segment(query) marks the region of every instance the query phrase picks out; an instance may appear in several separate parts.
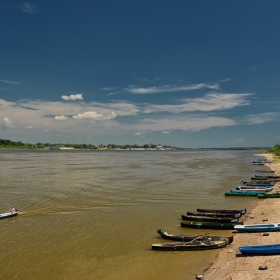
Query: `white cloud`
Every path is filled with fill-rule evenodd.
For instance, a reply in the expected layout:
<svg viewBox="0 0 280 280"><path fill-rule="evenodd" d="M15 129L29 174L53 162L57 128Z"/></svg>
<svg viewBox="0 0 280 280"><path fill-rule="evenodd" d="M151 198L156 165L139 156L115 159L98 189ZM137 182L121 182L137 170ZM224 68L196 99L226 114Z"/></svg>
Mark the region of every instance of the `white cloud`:
<svg viewBox="0 0 280 280"><path fill-rule="evenodd" d="M170 134L170 132L166 131L162 131L163 134Z"/></svg>
<svg viewBox="0 0 280 280"><path fill-rule="evenodd" d="M95 111L89 111L84 113L80 113L78 114L73 116L72 118L77 119L89 119L102 120L106 120L113 119L117 117L117 114L114 112L106 116L105 117L102 113L98 113Z"/></svg>
<svg viewBox="0 0 280 280"><path fill-rule="evenodd" d="M141 133L139 132L138 132L133 135L141 136Z"/></svg>
<svg viewBox="0 0 280 280"><path fill-rule="evenodd" d="M219 89L219 85L217 84L208 85L203 83L199 84L197 84L186 86L171 86L167 85L163 87L154 87L140 88L136 88L133 86L130 87L125 89L127 91L133 94L151 94L165 92L170 92L185 91L196 90L204 88L215 89Z"/></svg>
<svg viewBox="0 0 280 280"><path fill-rule="evenodd" d="M33 129L33 126L25 126L27 127L23 127L26 129Z"/></svg>
<svg viewBox="0 0 280 280"><path fill-rule="evenodd" d="M24 12L30 14L39 13L41 11L40 8L39 8L36 6L28 2L24 2L23 5L17 6L13 6L19 8L20 8L22 12Z"/></svg>
<svg viewBox="0 0 280 280"><path fill-rule="evenodd" d="M62 99L67 100L73 100L71 101L78 100L83 100L82 94L75 94L73 95L67 96L65 95L61 96Z"/></svg>
<svg viewBox="0 0 280 280"><path fill-rule="evenodd" d="M246 98L252 94L248 93L242 94L213 93L210 93L200 98L188 98L182 99L179 105L149 105L144 109L145 113L165 112L176 113L188 112L199 111L203 111L205 112L210 111L231 109L235 107L240 106L250 105L250 102Z"/></svg>
<svg viewBox="0 0 280 280"><path fill-rule="evenodd" d="M254 115L248 115L244 118L245 120L244 122L247 124L251 125L254 124L262 124L268 122L279 121L280 116L280 112L268 112L266 113L262 113Z"/></svg>
<svg viewBox="0 0 280 280"><path fill-rule="evenodd" d="M20 82L16 82L5 80L0 80L0 82L4 83L13 84L22 84Z"/></svg>
<svg viewBox="0 0 280 280"><path fill-rule="evenodd" d="M3 129L7 129L12 128L14 127L12 121L8 120L10 119L6 117L2 118L4 119L4 124L2 126Z"/></svg>
<svg viewBox="0 0 280 280"><path fill-rule="evenodd" d="M55 116L54 119L57 120L66 120L69 118L67 116L63 115L59 116Z"/></svg>

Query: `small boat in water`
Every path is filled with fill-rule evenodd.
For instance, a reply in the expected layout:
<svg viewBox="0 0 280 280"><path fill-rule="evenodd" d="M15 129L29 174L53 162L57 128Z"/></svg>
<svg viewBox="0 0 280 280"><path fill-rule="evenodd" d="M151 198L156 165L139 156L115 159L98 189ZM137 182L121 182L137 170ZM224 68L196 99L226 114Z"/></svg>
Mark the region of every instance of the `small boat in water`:
<svg viewBox="0 0 280 280"><path fill-rule="evenodd" d="M280 224L278 223L273 223L269 224L260 224L242 225L237 225L233 228L239 232L265 232L280 231Z"/></svg>
<svg viewBox="0 0 280 280"><path fill-rule="evenodd" d="M243 191L234 190L233 191L229 191L224 193L226 197L227 196L239 196L254 197L254 196L257 197L257 195L263 193L263 192L247 191L247 192L245 191L241 192Z"/></svg>
<svg viewBox="0 0 280 280"><path fill-rule="evenodd" d="M181 215L182 219L185 220L197 221L206 222L230 222L235 223L233 222L238 222L239 218L225 217L219 217L201 216L197 216L185 215Z"/></svg>
<svg viewBox="0 0 280 280"><path fill-rule="evenodd" d="M265 186L268 187L276 185L275 184L275 182L263 181L259 181L255 182L246 182L246 185L249 186L263 186L261 187Z"/></svg>
<svg viewBox="0 0 280 280"><path fill-rule="evenodd" d="M265 170L261 169L257 169L254 171L261 173L273 173L276 171L274 170Z"/></svg>
<svg viewBox="0 0 280 280"><path fill-rule="evenodd" d="M269 194L265 193L262 193L257 195L258 198L280 198L280 193L278 192Z"/></svg>
<svg viewBox="0 0 280 280"><path fill-rule="evenodd" d="M246 212L246 208L241 210L231 209L211 209L197 208L197 212L203 212L220 213L241 213L239 214L244 215Z"/></svg>
<svg viewBox="0 0 280 280"><path fill-rule="evenodd" d="M275 255L280 254L280 244L271 244L269 245L265 245L247 246L243 246L239 247L239 251L243 254L248 255Z"/></svg>
<svg viewBox="0 0 280 280"><path fill-rule="evenodd" d="M187 215L202 216L206 216L223 217L228 217L237 218L241 217L241 214L239 213L230 212L222 213L218 212L214 213L208 212L192 212L188 211L187 214Z"/></svg>
<svg viewBox="0 0 280 280"><path fill-rule="evenodd" d="M181 227L196 228L210 229L225 230L234 229L234 226L237 225L242 225L243 223L244 222L230 223L229 223L211 222L181 222Z"/></svg>
<svg viewBox="0 0 280 280"><path fill-rule="evenodd" d="M235 191L234 189L229 190L232 192L238 193L239 192L255 192L264 193L272 191L273 189L272 187L268 188L269 187L260 188L262 187L256 187L246 188L242 188L236 187Z"/></svg>
<svg viewBox="0 0 280 280"><path fill-rule="evenodd" d="M177 241L182 241L180 242L186 241L190 241L194 239L197 240L213 240L211 241L223 240L227 242L227 244L229 244L233 242L233 237L232 235L227 237L221 236L212 236L208 234L198 235L193 235L175 234L170 234L166 232L162 229L160 229L156 232L164 239L165 239Z"/></svg>
<svg viewBox="0 0 280 280"><path fill-rule="evenodd" d="M166 243L152 244L151 246L153 250L170 251L193 251L206 250L223 248L227 246L227 244L225 240L210 241L206 241L206 240L201 241L194 239L194 240L187 242L182 242Z"/></svg>
<svg viewBox="0 0 280 280"><path fill-rule="evenodd" d="M15 216L18 215L19 211L18 209L15 209L15 211L4 213L0 214L0 220L10 218Z"/></svg>

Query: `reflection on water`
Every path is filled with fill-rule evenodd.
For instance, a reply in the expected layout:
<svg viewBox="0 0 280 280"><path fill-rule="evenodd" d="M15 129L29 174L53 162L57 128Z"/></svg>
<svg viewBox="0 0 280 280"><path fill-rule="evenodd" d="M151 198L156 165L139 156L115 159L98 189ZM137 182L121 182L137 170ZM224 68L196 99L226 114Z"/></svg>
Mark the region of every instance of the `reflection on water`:
<svg viewBox="0 0 280 280"><path fill-rule="evenodd" d="M187 279L194 279L194 275L202 272L202 267L207 266L217 251L199 252L157 252L150 249L152 243L164 242L156 232L160 227L171 233L197 234L206 232L202 230L180 228L180 218L187 210L192 211L199 207L210 208L251 208L255 198L225 198L224 192L238 185L242 178L251 178L255 167L250 164L254 157L255 151L110 151L0 151L1 167L0 171L1 211L5 213L12 204L22 211L17 217L1 221L0 242L0 279L114 279L118 280L129 279ZM232 232L208 231L210 233L229 234Z"/></svg>

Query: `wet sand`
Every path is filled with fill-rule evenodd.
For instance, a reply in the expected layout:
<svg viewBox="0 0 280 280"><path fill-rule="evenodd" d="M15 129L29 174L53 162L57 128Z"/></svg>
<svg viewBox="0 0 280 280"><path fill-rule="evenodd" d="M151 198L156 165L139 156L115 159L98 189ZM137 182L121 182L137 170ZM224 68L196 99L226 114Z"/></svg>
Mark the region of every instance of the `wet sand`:
<svg viewBox="0 0 280 280"><path fill-rule="evenodd" d="M280 255L262 256L245 256L240 253L239 248L240 246L255 245L276 244L280 244L280 232L270 232L268 236L264 236L263 233L238 233L233 230L234 239L233 243L223 249L218 255L211 266L204 271L204 279L209 280L253 280L280 279L279 273L280 261ZM263 199L256 198L257 205L254 208L250 213L246 213L245 217L244 224L273 223L280 223L280 199L275 198ZM275 171L275 173L268 173L263 175L280 175L280 162L274 162L266 165ZM276 182L273 192L280 191L280 182ZM273 159L273 156L269 154L263 154L269 160ZM260 270L259 266L267 266L267 270ZM256 170L263 168L256 166Z"/></svg>

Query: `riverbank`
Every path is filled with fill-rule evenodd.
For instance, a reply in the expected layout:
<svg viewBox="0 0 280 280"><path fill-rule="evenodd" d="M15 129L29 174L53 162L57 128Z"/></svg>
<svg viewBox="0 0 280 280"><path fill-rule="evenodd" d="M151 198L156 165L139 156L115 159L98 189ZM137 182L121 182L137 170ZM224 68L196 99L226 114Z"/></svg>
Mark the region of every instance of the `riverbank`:
<svg viewBox="0 0 280 280"><path fill-rule="evenodd" d="M279 279L280 255L262 256L245 256L240 253L239 246L272 244L280 244L280 232L272 232L267 236L265 236L261 233L234 233L233 230L234 238L234 242L221 251L214 261L212 265L203 272L205 280L252 280ZM244 224L275 223L280 222L279 214L280 212L280 199L271 198L269 199L256 199L256 205L253 210L246 214ZM280 175L280 162L274 162L266 165L275 171L275 175ZM274 187L274 191L280 191L280 182L277 182ZM273 159L272 154L266 154L264 155L268 160ZM267 266L268 270L259 270L259 266Z"/></svg>

